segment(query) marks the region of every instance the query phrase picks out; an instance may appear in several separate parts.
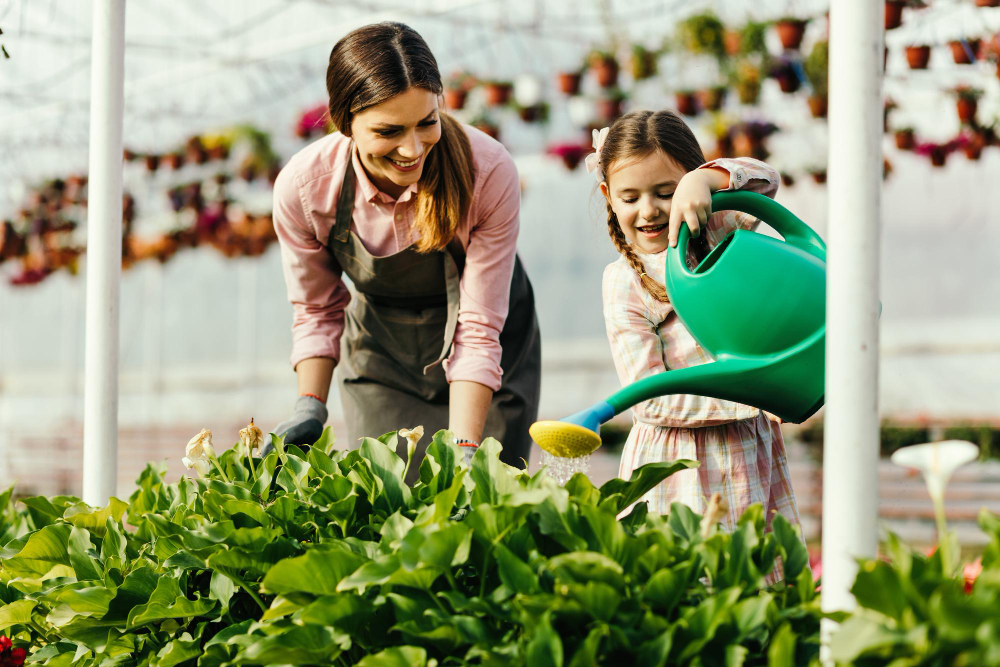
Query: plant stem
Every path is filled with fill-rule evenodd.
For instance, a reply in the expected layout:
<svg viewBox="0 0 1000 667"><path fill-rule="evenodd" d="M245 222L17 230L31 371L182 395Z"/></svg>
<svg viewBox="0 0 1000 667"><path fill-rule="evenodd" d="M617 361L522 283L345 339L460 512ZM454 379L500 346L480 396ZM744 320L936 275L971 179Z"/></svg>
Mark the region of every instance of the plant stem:
<svg viewBox="0 0 1000 667"><path fill-rule="evenodd" d="M231 483L231 481L226 473L222 467L216 456L210 456L210 460L219 472L223 478L227 483Z"/></svg>
<svg viewBox="0 0 1000 667"><path fill-rule="evenodd" d="M247 583L237 576L231 575L226 575L235 583L252 597L252 598L258 605L263 612L269 610L262 600L251 588Z"/></svg>
<svg viewBox="0 0 1000 667"><path fill-rule="evenodd" d="M33 620L29 620L27 624L31 627L43 637L47 643L54 643L47 633L37 622Z"/></svg>
<svg viewBox="0 0 1000 667"><path fill-rule="evenodd" d="M939 495L933 498L938 542L938 549L941 553L942 567L946 576L952 576L951 563L950 544L946 543L948 538L947 533L946 521L943 497Z"/></svg>
<svg viewBox="0 0 1000 667"><path fill-rule="evenodd" d="M253 452L248 447L248 459L252 475L252 478L256 483L257 479L257 475L253 461Z"/></svg>

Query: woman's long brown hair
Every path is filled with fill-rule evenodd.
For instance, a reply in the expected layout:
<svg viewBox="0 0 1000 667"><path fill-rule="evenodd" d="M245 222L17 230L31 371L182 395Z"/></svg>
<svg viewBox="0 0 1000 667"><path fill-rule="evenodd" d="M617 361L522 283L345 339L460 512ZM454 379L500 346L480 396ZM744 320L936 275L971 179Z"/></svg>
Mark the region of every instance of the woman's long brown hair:
<svg viewBox="0 0 1000 667"><path fill-rule="evenodd" d="M693 133L678 115L668 110L655 111L639 110L621 116L611 125L600 155L602 178L606 183L612 166L617 161L642 159L658 150L668 155L684 168L685 172L692 171L705 163L704 155ZM609 200L607 206L609 234L617 249L626 259L638 276L643 287L656 299L665 303L669 300L664 286L646 274L642 260L637 256L625 237Z"/></svg>
<svg viewBox="0 0 1000 667"><path fill-rule="evenodd" d="M337 42L330 55L327 77L330 115L334 126L349 137L354 116L415 86L440 95L443 87L436 61L425 41L416 31L402 23L384 22L356 29ZM473 160L468 137L458 121L441 109L439 113L442 134L437 146L429 152L419 183L414 224L421 235L415 246L418 252L429 252L445 248L470 207L474 185Z"/></svg>

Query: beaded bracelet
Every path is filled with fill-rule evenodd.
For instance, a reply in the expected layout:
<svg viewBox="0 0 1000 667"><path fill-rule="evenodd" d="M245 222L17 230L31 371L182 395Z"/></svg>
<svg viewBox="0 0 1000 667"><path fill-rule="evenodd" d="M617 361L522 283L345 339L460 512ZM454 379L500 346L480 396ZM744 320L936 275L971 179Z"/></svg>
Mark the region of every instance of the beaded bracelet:
<svg viewBox="0 0 1000 667"><path fill-rule="evenodd" d="M325 403L325 401L317 395L316 394L308 393L300 393L300 397L306 396L311 397L321 402L321 403Z"/></svg>
<svg viewBox="0 0 1000 667"><path fill-rule="evenodd" d="M456 444L461 447L478 447L479 443L471 440L465 439L456 439Z"/></svg>

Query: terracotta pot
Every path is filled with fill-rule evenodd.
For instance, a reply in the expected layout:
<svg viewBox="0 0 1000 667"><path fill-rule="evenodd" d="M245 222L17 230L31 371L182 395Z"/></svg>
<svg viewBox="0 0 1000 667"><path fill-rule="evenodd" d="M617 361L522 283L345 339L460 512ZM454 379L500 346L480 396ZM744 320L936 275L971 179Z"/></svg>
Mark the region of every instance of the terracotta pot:
<svg viewBox="0 0 1000 667"><path fill-rule="evenodd" d="M155 171L159 168L160 157L154 154L144 156L145 163L147 170L151 171Z"/></svg>
<svg viewBox="0 0 1000 667"><path fill-rule="evenodd" d="M811 114L815 118L827 118L828 102L827 97L814 95L809 97L808 101Z"/></svg>
<svg viewBox="0 0 1000 667"><path fill-rule="evenodd" d="M560 156L564 164L567 169L572 171L578 166L582 159L581 155L577 153L567 153Z"/></svg>
<svg viewBox="0 0 1000 667"><path fill-rule="evenodd" d="M726 30L723 36L724 48L726 53L731 56L739 55L742 49L742 34L736 30Z"/></svg>
<svg viewBox="0 0 1000 667"><path fill-rule="evenodd" d="M775 77L782 92L790 94L795 92L800 88L801 82L794 72L787 70L778 73Z"/></svg>
<svg viewBox="0 0 1000 667"><path fill-rule="evenodd" d="M931 150L929 157L933 167L942 167L945 165L947 157L947 152L941 147L936 147Z"/></svg>
<svg viewBox="0 0 1000 667"><path fill-rule="evenodd" d="M498 106L506 104L509 100L512 89L511 84L486 83L484 88L486 99L486 103L491 106Z"/></svg>
<svg viewBox="0 0 1000 667"><path fill-rule="evenodd" d="M467 90L457 89L445 89L444 93L446 105L449 109L457 110L462 109L465 105L467 94Z"/></svg>
<svg viewBox="0 0 1000 667"><path fill-rule="evenodd" d="M969 99L959 98L956 103L956 107L960 122L967 124L974 124L978 103L975 99Z"/></svg>
<svg viewBox="0 0 1000 667"><path fill-rule="evenodd" d="M931 47L923 44L916 46L910 46L906 47L905 52L910 69L915 70L922 70L927 69L931 53Z"/></svg>
<svg viewBox="0 0 1000 667"><path fill-rule="evenodd" d="M681 115L692 116L697 115L698 111L697 99L694 93L676 93L675 97L677 110Z"/></svg>
<svg viewBox="0 0 1000 667"><path fill-rule="evenodd" d="M1000 6L1000 0L976 0L976 7L996 7Z"/></svg>
<svg viewBox="0 0 1000 667"><path fill-rule="evenodd" d="M968 159L974 161L978 161L980 158L983 150L983 146L976 143L970 142L963 147L963 151Z"/></svg>
<svg viewBox="0 0 1000 667"><path fill-rule="evenodd" d="M949 43L952 52L953 58L956 64L971 64L975 59L979 49L980 40L976 39L971 39L964 42L960 40L956 40ZM968 51L966 48L966 43L968 46Z"/></svg>
<svg viewBox="0 0 1000 667"><path fill-rule="evenodd" d="M775 24L778 35L784 49L789 50L798 49L801 44L805 30L806 22L801 20L782 20Z"/></svg>
<svg viewBox="0 0 1000 667"><path fill-rule="evenodd" d="M522 121L529 123L539 120L541 113L541 106L534 106L524 107L519 110L519 115Z"/></svg>
<svg viewBox="0 0 1000 667"><path fill-rule="evenodd" d="M229 148L223 144L218 144L208 149L208 157L212 160L226 160L229 156Z"/></svg>
<svg viewBox="0 0 1000 667"><path fill-rule="evenodd" d="M475 127L489 136L497 140L499 136L499 128L493 125L486 123L479 123L474 125Z"/></svg>
<svg viewBox="0 0 1000 667"><path fill-rule="evenodd" d="M913 130L902 130L895 133L895 142L898 149L901 150L908 151L913 149L915 144L915 138Z"/></svg>
<svg viewBox="0 0 1000 667"><path fill-rule="evenodd" d="M784 187L791 187L795 184L795 180L793 176L787 173L782 172L780 175L782 183Z"/></svg>
<svg viewBox="0 0 1000 667"><path fill-rule="evenodd" d="M622 109L623 101L614 99L599 99L597 103L598 116L606 121L612 121L622 114Z"/></svg>
<svg viewBox="0 0 1000 667"><path fill-rule="evenodd" d="M591 66L594 72L599 85L605 88L611 87L616 84L619 70L619 66L616 60L602 58L595 61Z"/></svg>
<svg viewBox="0 0 1000 667"><path fill-rule="evenodd" d="M827 174L826 170L821 170L819 171L809 172L815 182L821 185L826 183L827 178Z"/></svg>
<svg viewBox="0 0 1000 667"><path fill-rule="evenodd" d="M760 85L756 82L742 82L737 84L737 91L738 97L741 103L751 105L757 103L760 92Z"/></svg>
<svg viewBox="0 0 1000 667"><path fill-rule="evenodd" d="M889 30L897 28L902 24L902 11L905 3L900 0L886 0L884 4L884 13L885 29Z"/></svg>
<svg viewBox="0 0 1000 667"><path fill-rule="evenodd" d="M697 99L702 108L711 111L718 111L723 106L728 90L725 88L710 88L701 90L697 92Z"/></svg>
<svg viewBox="0 0 1000 667"><path fill-rule="evenodd" d="M579 93L581 80L581 74L578 72L560 72L557 76L558 87L563 94L568 95L575 95Z"/></svg>

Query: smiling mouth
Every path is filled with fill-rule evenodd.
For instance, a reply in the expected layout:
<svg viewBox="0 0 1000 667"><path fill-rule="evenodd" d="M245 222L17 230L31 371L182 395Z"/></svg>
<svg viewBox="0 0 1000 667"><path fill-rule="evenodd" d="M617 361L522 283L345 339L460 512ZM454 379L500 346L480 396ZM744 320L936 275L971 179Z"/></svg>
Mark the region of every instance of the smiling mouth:
<svg viewBox="0 0 1000 667"><path fill-rule="evenodd" d="M637 231L647 236L654 236L660 233L667 227L667 223L664 223L656 225L651 225L640 227L636 227Z"/></svg>
<svg viewBox="0 0 1000 667"><path fill-rule="evenodd" d="M422 156L415 159L411 161L402 161L391 158L386 155L386 159L393 163L396 166L405 169L413 167L417 165L420 161Z"/></svg>

